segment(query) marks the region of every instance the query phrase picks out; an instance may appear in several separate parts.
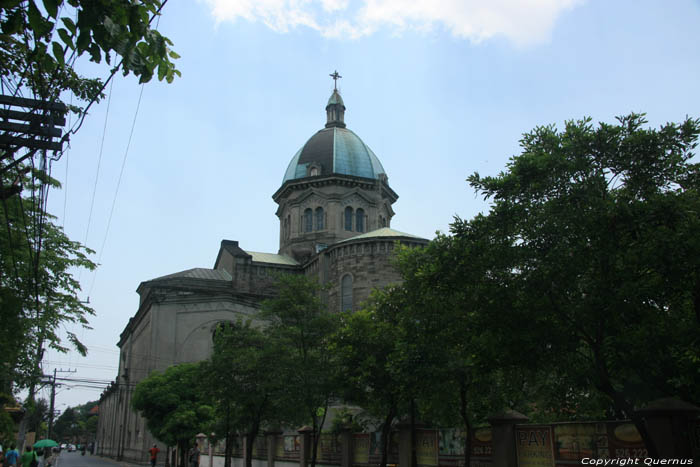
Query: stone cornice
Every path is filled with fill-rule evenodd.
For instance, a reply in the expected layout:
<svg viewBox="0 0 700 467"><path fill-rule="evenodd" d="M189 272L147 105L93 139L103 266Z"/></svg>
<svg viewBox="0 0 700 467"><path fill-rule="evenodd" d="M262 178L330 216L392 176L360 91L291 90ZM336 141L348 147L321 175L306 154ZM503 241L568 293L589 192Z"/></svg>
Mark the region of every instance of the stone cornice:
<svg viewBox="0 0 700 467"><path fill-rule="evenodd" d="M320 187L331 185L337 185L350 187L355 186L368 190L375 190L378 183L381 183L382 194L393 203L398 199L398 195L391 189L386 181L354 176L337 174L333 174L329 176L322 176L308 177L286 181L272 196L273 200L280 205L280 199L288 196L291 191L304 190L309 188Z"/></svg>

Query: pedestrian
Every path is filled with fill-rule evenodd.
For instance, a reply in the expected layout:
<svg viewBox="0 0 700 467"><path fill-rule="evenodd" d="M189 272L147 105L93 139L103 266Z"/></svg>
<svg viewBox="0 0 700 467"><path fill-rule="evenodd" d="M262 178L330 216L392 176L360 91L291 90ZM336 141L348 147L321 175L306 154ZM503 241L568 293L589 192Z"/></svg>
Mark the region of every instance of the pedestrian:
<svg viewBox="0 0 700 467"><path fill-rule="evenodd" d="M36 452L32 450L32 446L28 445L24 453L22 454L21 459L22 467L38 467L38 458Z"/></svg>
<svg viewBox="0 0 700 467"><path fill-rule="evenodd" d="M200 455L200 451L199 451L197 443L195 442L193 447L190 449L189 453L189 457L190 467L199 467Z"/></svg>
<svg viewBox="0 0 700 467"><path fill-rule="evenodd" d="M11 444L10 449L5 455L5 458L6 466L11 467L16 467L18 462L19 457L19 453L18 452L15 448L15 444Z"/></svg>
<svg viewBox="0 0 700 467"><path fill-rule="evenodd" d="M5 459L3 449L1 444L0 447L0 467L4 467L4 463Z"/></svg>
<svg viewBox="0 0 700 467"><path fill-rule="evenodd" d="M152 467L155 467L157 458L157 455L159 451L156 444L153 444L152 448L149 449L150 457L150 462Z"/></svg>

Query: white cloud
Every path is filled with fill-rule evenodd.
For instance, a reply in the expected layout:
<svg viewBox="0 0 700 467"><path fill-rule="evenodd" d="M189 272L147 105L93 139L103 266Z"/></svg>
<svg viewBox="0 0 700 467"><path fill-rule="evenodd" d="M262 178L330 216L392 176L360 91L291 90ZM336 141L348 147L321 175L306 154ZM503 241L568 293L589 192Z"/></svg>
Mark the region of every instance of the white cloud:
<svg viewBox="0 0 700 467"><path fill-rule="evenodd" d="M443 28L456 37L469 40L476 43L495 37L504 37L521 47L547 41L556 20L561 13L583 2L585 0L354 0L205 0L217 22L235 21L241 19L254 22L258 20L277 32L284 33L301 26L313 29L326 37L343 37L356 38L369 35L380 29L387 29L393 32L401 32L410 30L427 31Z"/></svg>

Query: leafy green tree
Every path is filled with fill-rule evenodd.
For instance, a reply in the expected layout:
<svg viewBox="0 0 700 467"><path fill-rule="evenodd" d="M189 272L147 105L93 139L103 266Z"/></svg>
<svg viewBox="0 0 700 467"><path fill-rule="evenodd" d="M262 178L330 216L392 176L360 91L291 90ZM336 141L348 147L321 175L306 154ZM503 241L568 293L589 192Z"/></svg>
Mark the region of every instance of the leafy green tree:
<svg viewBox="0 0 700 467"><path fill-rule="evenodd" d="M58 441L67 441L65 442L73 441L78 434L79 420L79 415L77 409L69 406L56 420L54 428L53 426L54 439Z"/></svg>
<svg viewBox="0 0 700 467"><path fill-rule="evenodd" d="M177 446L181 455L181 465L186 465L186 455L189 446L195 438L196 434L206 430L212 423L214 416L213 410L204 397L202 385L203 377L201 364L179 364L168 368L163 372L154 371L146 378L137 384L132 397L132 406L145 418L149 431L159 440L170 446Z"/></svg>
<svg viewBox="0 0 700 467"><path fill-rule="evenodd" d="M269 322L264 331L285 349L279 356L282 370L280 376L285 383L288 397L290 412L284 414L288 423L311 423L312 432L314 441L311 452L311 467L315 467L321 431L331 401L336 394L335 381L335 370L329 349L330 338L338 326L338 315L329 311L327 306L320 299L321 286L313 280L302 275L282 275L277 282L277 296L262 303L261 317Z"/></svg>
<svg viewBox="0 0 700 467"><path fill-rule="evenodd" d="M53 439L64 441L75 441L81 438L87 440L95 438L97 426L97 415L90 412L93 408L99 405L99 401L92 401L73 407L69 407L57 418L53 428Z"/></svg>
<svg viewBox="0 0 700 467"><path fill-rule="evenodd" d="M48 421L49 415L49 409L48 402L44 399L40 399L24 408L29 411L28 424L28 431L32 431L36 433L38 439L46 433L42 431L42 425Z"/></svg>
<svg viewBox="0 0 700 467"><path fill-rule="evenodd" d="M69 350L58 334L58 330L67 324L88 325L87 317L95 312L77 296L81 287L71 273L79 268L94 269L96 265L86 257L92 251L69 239L60 227L54 224L54 217L45 212L29 195L22 195L0 200L0 287L0 333L4 336L0 344L6 364L0 367L0 388L8 393L24 388L32 388L43 375L39 367L45 347L64 352ZM29 190L41 183L57 186L57 182L38 171L34 171L24 181ZM66 335L70 345L83 355L87 350L72 331Z"/></svg>
<svg viewBox="0 0 700 467"><path fill-rule="evenodd" d="M225 436L226 442L225 467L230 467L233 439L236 432L242 432L246 436L245 465L251 467L254 442L262 427L278 424L288 403L286 395L286 383L280 375L283 370L280 357L285 351L272 337L254 326L250 321L239 321L220 324L215 334L213 353L209 360L204 363L202 368L204 385L207 395L212 401L217 420L215 432Z"/></svg>
<svg viewBox="0 0 700 467"><path fill-rule="evenodd" d="M77 58L87 54L94 63L101 63L103 59L116 71L121 70L124 75L134 73L144 84L157 74L159 80L166 79L169 83L179 73L171 60L179 57L168 48L173 43L157 31L152 24L166 2L158 0L141 0L133 2L109 0L96 3L83 0L43 0L41 6L33 0L9 0L0 5L0 75L7 86L16 91L26 87L37 99L57 101L62 91L71 91L78 101L92 102L100 99L104 85L99 79L82 77L74 69ZM112 64L113 55L120 60ZM72 109L80 112L78 106Z"/></svg>
<svg viewBox="0 0 700 467"><path fill-rule="evenodd" d="M521 368L512 363L511 358L519 354L521 349L488 332L488 322L483 322L485 308L494 313L506 311L513 303L513 297L502 282L511 274L509 268L497 262L504 256L494 254L495 248L484 249L484 229L474 222L471 231L459 238L440 235L424 248L417 249L403 248L399 250L397 265L401 272L406 296L402 311L399 315L399 328L404 330L406 340L413 353L421 356L420 368L415 370L417 397L420 401L422 416L434 424L456 427L460 426L464 429L465 465L470 465L471 439L475 425L486 422L486 417L501 409L503 405L513 406L519 402L517 396L522 390L523 381Z"/></svg>
<svg viewBox="0 0 700 467"><path fill-rule="evenodd" d="M697 370L700 359L700 225L699 166L691 161L700 128L700 120L688 119L680 124L667 123L657 130L645 128L645 117L634 114L619 118L618 124L593 126L590 119L568 122L561 133L552 126L538 127L521 139L522 154L512 158L505 172L493 177L469 176L471 185L494 203L488 216L488 239L506 253L512 273L503 286L518 297L512 308L487 315L499 307L486 307L484 313L490 319L487 331L494 333L505 341L523 336L529 341L529 357L548 369L552 377L545 380L572 393L598 393L606 398L617 416L632 418L652 458L658 452L635 408L659 397L671 396L697 403L700 399L700 375ZM475 223L458 220L451 226L456 237L466 236ZM519 324L518 335L511 334L512 323Z"/></svg>
<svg viewBox="0 0 700 467"><path fill-rule="evenodd" d="M396 306L397 296L402 292L398 287L381 291L375 291L365 308L356 312L346 312L341 315L341 324L333 337L330 350L338 367L340 395L344 401L359 405L371 415L383 420L381 427L381 450L382 454L381 467L386 467L389 436L393 421L401 415L406 406L406 399L401 382L401 375L394 363L397 356L398 328L398 315L402 310L402 306Z"/></svg>

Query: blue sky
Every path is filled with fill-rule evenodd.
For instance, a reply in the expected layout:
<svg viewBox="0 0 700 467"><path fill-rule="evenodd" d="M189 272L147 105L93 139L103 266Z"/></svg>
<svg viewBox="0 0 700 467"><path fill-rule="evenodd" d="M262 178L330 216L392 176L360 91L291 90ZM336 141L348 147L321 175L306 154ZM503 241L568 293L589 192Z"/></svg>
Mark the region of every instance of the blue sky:
<svg viewBox="0 0 700 467"><path fill-rule="evenodd" d="M607 123L628 112L646 112L651 126L700 116L700 26L700 4L696 1L524 1L272 0L168 1L158 29L173 40L182 76L170 85L157 82L146 84L108 235L108 219L140 91L136 78L119 76L113 84L108 115L106 99L92 111L64 157L53 165L53 174L65 187L50 193L49 208L71 237L97 250L101 265L97 272L79 274L85 294L96 311L91 330L75 330L91 350L87 359L50 352L45 369L74 367L78 377L112 379L116 376L118 336L138 306L137 286L142 281L193 267L212 267L222 239L238 240L244 249L277 253L279 227L272 198L293 155L325 122L324 106L334 86L329 73L340 71L339 87L347 107L346 122L379 157L399 198L392 228L432 239L436 231L447 231L455 214L468 219L488 206L464 181L470 173L495 174L504 169L509 158L519 153L519 137L534 127L588 116ZM58 409L99 398L99 391L74 388L59 391ZM91 218L90 208L104 128L104 144ZM106 77L106 68L85 64L84 71Z"/></svg>

